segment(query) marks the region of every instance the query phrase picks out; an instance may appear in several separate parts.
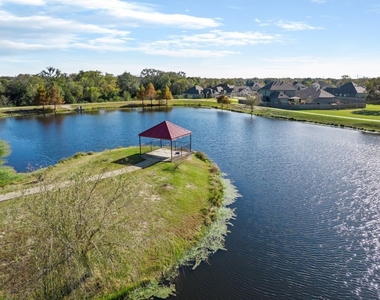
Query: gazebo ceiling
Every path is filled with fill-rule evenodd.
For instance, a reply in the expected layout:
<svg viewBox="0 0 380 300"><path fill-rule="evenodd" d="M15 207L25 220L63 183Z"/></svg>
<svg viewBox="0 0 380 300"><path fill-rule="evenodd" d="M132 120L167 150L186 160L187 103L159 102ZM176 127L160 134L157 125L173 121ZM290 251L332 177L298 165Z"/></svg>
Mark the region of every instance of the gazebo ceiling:
<svg viewBox="0 0 380 300"><path fill-rule="evenodd" d="M192 134L192 132L168 121L164 121L147 130L139 134L140 137L154 138L159 139L166 140L170 140L172 141Z"/></svg>

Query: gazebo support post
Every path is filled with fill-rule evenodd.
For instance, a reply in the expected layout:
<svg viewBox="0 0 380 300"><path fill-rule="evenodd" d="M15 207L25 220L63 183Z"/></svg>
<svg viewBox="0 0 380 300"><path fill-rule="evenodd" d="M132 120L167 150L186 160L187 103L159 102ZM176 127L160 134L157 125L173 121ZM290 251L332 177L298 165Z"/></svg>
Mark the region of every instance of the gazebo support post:
<svg viewBox="0 0 380 300"><path fill-rule="evenodd" d="M177 139L191 135L190 136L190 153L192 150L191 140L192 138L192 132L188 130L174 124L168 121L164 121L155 126L139 134L139 140L140 154L142 154L143 149L141 137L154 138L160 140L160 147L162 148L168 142L163 142L162 140L166 141L170 140L170 146L171 154L169 157L171 162L173 159L173 140L175 149L177 148ZM183 155L183 151L188 150L188 144L184 150L184 147L179 144L180 150L179 154ZM153 151L153 142L150 142L150 151ZM145 147L149 147L148 143Z"/></svg>

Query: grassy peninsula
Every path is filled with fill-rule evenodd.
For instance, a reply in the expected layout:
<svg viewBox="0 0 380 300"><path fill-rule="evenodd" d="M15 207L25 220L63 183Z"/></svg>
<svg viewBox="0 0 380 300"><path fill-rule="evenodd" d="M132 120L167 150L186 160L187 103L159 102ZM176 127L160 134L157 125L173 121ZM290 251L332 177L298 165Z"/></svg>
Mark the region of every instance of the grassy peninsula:
<svg viewBox="0 0 380 300"><path fill-rule="evenodd" d="M0 188L0 194L37 186L44 192L0 202L0 298L9 299L37 298L66 299L143 299L155 296L164 297L174 292L174 286L161 283L173 277L178 265L193 261L198 263L211 252L223 247L223 236L227 231L227 222L233 215L232 210L223 208L224 188L217 166L211 163L203 153L199 152L183 160L175 162L159 162L147 168L104 179L100 175L108 172L130 167L141 160L136 147L110 150L100 153L80 153L51 167L26 174L18 183ZM64 186L57 184L64 181L71 182ZM57 185L52 190L46 187Z"/></svg>

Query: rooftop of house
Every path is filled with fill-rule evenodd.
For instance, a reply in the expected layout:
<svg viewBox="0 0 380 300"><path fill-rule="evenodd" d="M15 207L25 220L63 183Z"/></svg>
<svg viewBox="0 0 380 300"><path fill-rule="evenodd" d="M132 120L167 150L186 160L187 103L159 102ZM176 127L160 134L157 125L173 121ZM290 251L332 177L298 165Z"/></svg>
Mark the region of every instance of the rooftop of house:
<svg viewBox="0 0 380 300"><path fill-rule="evenodd" d="M279 91L275 92L271 95L271 97L269 98L273 99L277 99L288 100L289 98L290 97L282 92L277 92Z"/></svg>
<svg viewBox="0 0 380 300"><path fill-rule="evenodd" d="M185 91L184 90L184 94L196 94L198 95L202 93L203 89L201 86L196 85L190 88Z"/></svg>
<svg viewBox="0 0 380 300"><path fill-rule="evenodd" d="M301 98L302 99L306 99L309 97L310 97L315 100L315 99L328 98L335 98L335 96L322 89L318 88L311 87L303 90L300 90L296 92L296 96Z"/></svg>
<svg viewBox="0 0 380 300"><path fill-rule="evenodd" d="M260 89L261 90L279 91L294 91L295 89L293 86L283 81L274 81L269 83Z"/></svg>
<svg viewBox="0 0 380 300"><path fill-rule="evenodd" d="M366 93L366 89L363 87L356 84L352 82L348 82L337 88L326 88L326 91L336 94L343 94L350 95L361 94Z"/></svg>

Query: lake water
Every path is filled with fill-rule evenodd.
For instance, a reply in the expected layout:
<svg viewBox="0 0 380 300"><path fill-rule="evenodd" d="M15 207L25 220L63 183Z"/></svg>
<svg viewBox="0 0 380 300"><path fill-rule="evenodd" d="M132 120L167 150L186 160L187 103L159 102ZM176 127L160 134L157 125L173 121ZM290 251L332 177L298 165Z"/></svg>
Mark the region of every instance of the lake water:
<svg viewBox="0 0 380 300"><path fill-rule="evenodd" d="M188 268L181 269L177 284L178 294L175 299L380 299L380 136L355 131L280 120L267 119L243 114L207 109L175 108L168 111L102 111L94 114L60 115L56 116L0 119L0 139L8 140L12 147L12 153L7 162L19 172L54 163L79 151L99 151L120 146L138 145L138 134L166 119L192 131L193 149L204 151L234 182L242 196L234 205L237 216L226 239L226 251L219 251L194 271Z"/></svg>

